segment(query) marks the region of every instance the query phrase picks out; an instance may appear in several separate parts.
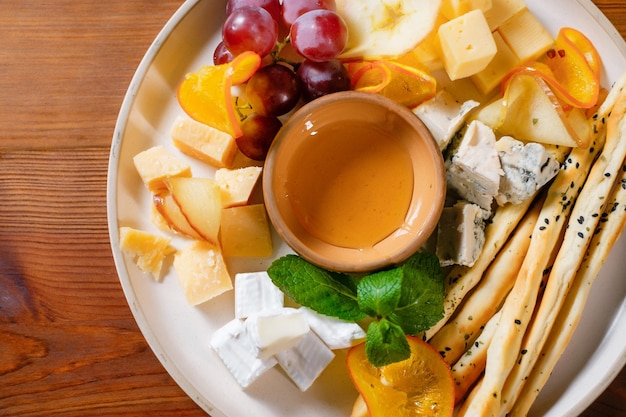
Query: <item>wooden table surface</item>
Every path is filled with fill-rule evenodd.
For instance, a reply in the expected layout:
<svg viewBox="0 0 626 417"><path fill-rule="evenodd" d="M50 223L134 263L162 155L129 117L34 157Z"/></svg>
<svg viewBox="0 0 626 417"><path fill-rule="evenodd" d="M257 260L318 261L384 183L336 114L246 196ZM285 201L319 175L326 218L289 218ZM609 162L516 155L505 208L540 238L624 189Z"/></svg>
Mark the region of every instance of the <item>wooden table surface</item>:
<svg viewBox="0 0 626 417"><path fill-rule="evenodd" d="M105 195L109 149L118 111L132 76L148 46L183 0L44 0L33 2L0 0L0 416L170 415L175 416L200 416L204 413L172 380L147 345L132 316L119 283L109 245ZM626 416L626 370L622 370L616 379L583 416ZM626 1L595 0L622 35L626 34Z"/></svg>

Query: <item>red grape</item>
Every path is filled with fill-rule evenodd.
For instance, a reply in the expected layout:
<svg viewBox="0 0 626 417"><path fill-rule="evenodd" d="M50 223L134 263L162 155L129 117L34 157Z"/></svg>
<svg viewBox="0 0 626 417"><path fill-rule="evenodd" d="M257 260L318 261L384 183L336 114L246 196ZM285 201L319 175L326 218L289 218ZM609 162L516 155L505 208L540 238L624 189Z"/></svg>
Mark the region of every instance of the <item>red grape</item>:
<svg viewBox="0 0 626 417"><path fill-rule="evenodd" d="M281 6L279 0L228 0L226 7L226 12L227 16L231 14L233 10L243 7L250 6L255 6L263 8L271 14L272 18L278 22L280 20L281 12Z"/></svg>
<svg viewBox="0 0 626 417"><path fill-rule="evenodd" d="M304 13L291 25L290 36L291 43L296 51L308 60L317 61L325 61L336 58L343 50L346 46L348 35L348 31L347 26L343 18L336 13L328 10L315 10Z"/></svg>
<svg viewBox="0 0 626 417"><path fill-rule="evenodd" d="M222 29L222 38L225 45L232 54L237 55L245 51L252 51L263 57L269 54L276 44L278 33L278 24L266 10L257 6L245 6L234 10L227 18Z"/></svg>
<svg viewBox="0 0 626 417"><path fill-rule="evenodd" d="M318 62L306 60L298 67L297 76L300 78L302 87L302 97L307 102L327 94L342 91L350 90L350 81L348 73L346 69L340 61L336 60L331 60L324 62Z"/></svg>
<svg viewBox="0 0 626 417"><path fill-rule="evenodd" d="M282 6L282 15L283 21L288 28L295 22L295 20L303 14L309 11L321 9L327 10L336 11L336 7L335 0L284 0Z"/></svg>
<svg viewBox="0 0 626 417"><path fill-rule="evenodd" d="M282 126L282 124L278 118L265 116L253 113L244 120L241 125L242 135L236 138L236 142L239 149L243 154L251 159L260 161L264 160L271 145L276 135Z"/></svg>
<svg viewBox="0 0 626 417"><path fill-rule="evenodd" d="M234 59L234 55L228 50L223 42L220 42L217 46L215 50L213 55L213 59L214 65L218 65L228 63Z"/></svg>
<svg viewBox="0 0 626 417"><path fill-rule="evenodd" d="M260 69L251 77L246 86L246 95L254 111L262 115L269 116L280 116L292 110L298 102L300 98L300 87L298 78L292 70L281 64L271 64Z"/></svg>

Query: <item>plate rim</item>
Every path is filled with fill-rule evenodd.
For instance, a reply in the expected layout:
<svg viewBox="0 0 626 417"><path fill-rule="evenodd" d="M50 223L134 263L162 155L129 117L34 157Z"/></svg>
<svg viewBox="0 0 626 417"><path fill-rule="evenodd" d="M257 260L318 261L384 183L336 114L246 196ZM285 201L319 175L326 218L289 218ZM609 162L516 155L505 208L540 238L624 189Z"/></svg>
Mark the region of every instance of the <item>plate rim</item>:
<svg viewBox="0 0 626 417"><path fill-rule="evenodd" d="M107 174L107 187L106 191L107 217L110 244L119 281L134 319L153 353L167 372L189 398L193 400L201 409L215 417L229 417L207 400L169 356L159 341L143 310L137 301L136 295L132 286L124 257L119 245L119 227L117 205L117 186L120 161L120 150L130 111L134 104L136 96L149 69L163 45L181 22L202 0L185 0L163 26L145 53L132 77L124 97L117 117L110 150ZM606 373L597 376L603 380L584 395L569 411L577 413L581 413L606 390L626 364L626 343L620 352L606 368ZM622 55L626 57L626 41L607 17L591 0L576 0L606 33ZM594 353L605 348L605 339L602 339ZM618 327L617 319L625 314L615 316L610 328ZM619 311L625 311L626 307L623 303ZM626 238L623 234L620 239Z"/></svg>

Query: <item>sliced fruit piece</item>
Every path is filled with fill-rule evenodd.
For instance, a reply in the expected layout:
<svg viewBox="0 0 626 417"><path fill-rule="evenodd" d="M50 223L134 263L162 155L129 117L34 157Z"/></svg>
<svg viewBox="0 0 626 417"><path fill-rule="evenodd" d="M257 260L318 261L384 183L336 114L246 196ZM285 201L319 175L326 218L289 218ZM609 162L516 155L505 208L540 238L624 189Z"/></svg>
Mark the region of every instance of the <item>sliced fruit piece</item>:
<svg viewBox="0 0 626 417"><path fill-rule="evenodd" d="M381 60L352 62L346 65L351 81L353 90L370 92L382 95L410 108L414 107L426 100L432 98L436 93L436 80L427 70L422 68L419 63L415 63L412 56L401 61Z"/></svg>
<svg viewBox="0 0 626 417"><path fill-rule="evenodd" d="M261 58L253 52L248 51L239 55L231 62L215 66L207 65L194 72L187 74L177 91L177 98L183 110L192 118L236 137L241 134L239 118L234 105L231 90L232 86L246 81L261 66Z"/></svg>
<svg viewBox="0 0 626 417"><path fill-rule="evenodd" d="M220 226L222 205L221 198L221 189L214 179L190 177L175 177L166 179L165 183L174 200L193 229L204 239L217 245Z"/></svg>
<svg viewBox="0 0 626 417"><path fill-rule="evenodd" d="M153 204L156 210L166 222L169 229L184 236L190 237L196 239L202 239L202 238L189 223L178 205L174 200L171 194L166 190L153 195Z"/></svg>
<svg viewBox="0 0 626 417"><path fill-rule="evenodd" d="M411 356L406 360L377 368L372 365L367 358L364 343L350 349L346 359L349 372L353 382L365 401L370 417L378 417L391 416L397 417L410 416L452 416L454 409L454 384L449 365L443 359L439 353L430 345L418 338L409 336L407 338L411 349Z"/></svg>
<svg viewBox="0 0 626 417"><path fill-rule="evenodd" d="M512 136L518 140L529 141L572 147L583 147L587 145L582 138L578 137L576 132L569 122L567 114L546 82L540 76L527 72L517 72L508 81L504 97L504 103L506 103L506 112L502 121L497 130L499 134Z"/></svg>
<svg viewBox="0 0 626 417"><path fill-rule="evenodd" d="M587 40L582 33L570 28L561 29L555 41L555 50L548 52L543 62L550 70L550 74L546 74L546 80L553 88L559 97L567 103L575 107L584 108L593 107L598 101L600 86L600 59L591 42Z"/></svg>
<svg viewBox="0 0 626 417"><path fill-rule="evenodd" d="M129 227L121 227L119 231L120 239L120 247L122 251L132 257L139 269L143 271L151 274L156 281L160 281L160 274L165 257L174 252L174 248L170 246L170 238L159 236L140 230Z"/></svg>
<svg viewBox="0 0 626 417"><path fill-rule="evenodd" d="M439 11L441 0L395 0L382 2L378 0L336 0L336 12L346 20L349 35L347 45L340 57L345 58L359 58L372 59L384 57L397 57L410 51L433 30Z"/></svg>

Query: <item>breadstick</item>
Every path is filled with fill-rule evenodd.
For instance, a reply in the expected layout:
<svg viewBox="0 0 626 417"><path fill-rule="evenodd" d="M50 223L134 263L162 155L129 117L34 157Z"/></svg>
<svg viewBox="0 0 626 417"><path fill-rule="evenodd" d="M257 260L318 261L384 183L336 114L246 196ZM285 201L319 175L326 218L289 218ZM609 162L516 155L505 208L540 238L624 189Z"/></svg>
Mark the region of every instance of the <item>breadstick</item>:
<svg viewBox="0 0 626 417"><path fill-rule="evenodd" d="M452 373L455 383L455 401L458 403L463 399L471 386L475 384L480 377L485 367L487 350L496 329L501 314L498 310L486 323L483 330L466 352L451 368Z"/></svg>
<svg viewBox="0 0 626 417"><path fill-rule="evenodd" d="M605 146L599 158L594 164L569 217L568 226L560 249L548 279L544 294L538 309L525 337L522 347L523 353L512 370L503 389L502 401L503 412L511 409L519 391L524 383L545 343L583 258L600 219L600 214L605 206L609 202L607 198L610 194L626 155L626 90L623 90L607 121Z"/></svg>
<svg viewBox="0 0 626 417"><path fill-rule="evenodd" d="M613 246L622 234L626 225L626 162L625 160L620 181L616 185L612 198L602 216L602 222L592 240L586 255L561 310L546 342L544 348L512 408L509 416L525 416L548 379L558 360L570 341L579 322L593 283L605 262Z"/></svg>
<svg viewBox="0 0 626 417"><path fill-rule="evenodd" d="M528 252L520 269L514 286L506 300L502 309L502 318L488 352L485 374L480 387L462 415L482 417L491 416L499 416L500 410L501 393L507 376L514 365L521 346L523 336L533 313L544 271L560 238L565 222L565 218L584 181L602 143L603 136L599 131L593 146L589 149L575 148L570 154L561 170L550 187L533 233Z"/></svg>
<svg viewBox="0 0 626 417"><path fill-rule="evenodd" d="M480 334L481 329L497 311L511 289L530 243L531 234L537 220L541 207L542 199L534 203L510 238L486 271L482 279L457 312L444 327L435 334L429 342L438 350L448 363L455 363Z"/></svg>

